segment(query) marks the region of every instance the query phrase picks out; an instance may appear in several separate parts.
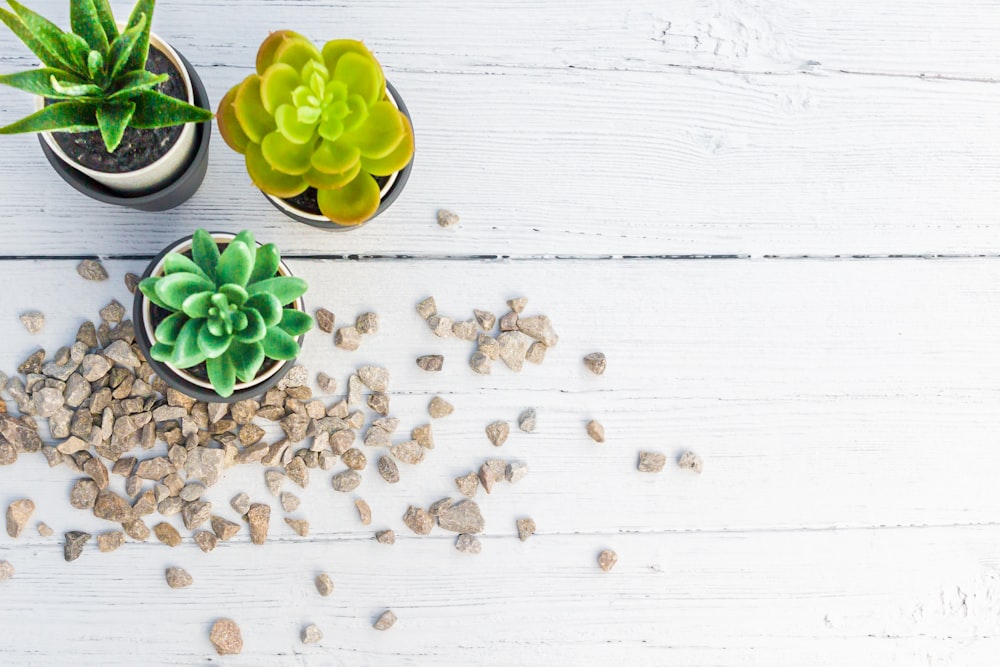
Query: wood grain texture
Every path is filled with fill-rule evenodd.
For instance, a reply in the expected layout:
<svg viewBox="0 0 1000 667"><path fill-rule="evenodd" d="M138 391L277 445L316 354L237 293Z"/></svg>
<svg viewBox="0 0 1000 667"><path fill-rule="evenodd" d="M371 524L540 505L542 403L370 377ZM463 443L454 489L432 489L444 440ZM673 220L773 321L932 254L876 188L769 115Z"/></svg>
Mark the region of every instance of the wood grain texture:
<svg viewBox="0 0 1000 667"><path fill-rule="evenodd" d="M297 515L313 522L309 541L294 537L264 486L260 467L234 468L208 496L229 519L228 499L241 489L275 507L271 545L254 548L243 535L205 556L188 540L178 549L130 543L111 557L88 551L77 563L63 564L57 539L0 537L0 558L12 561L20 573L1 591L0 626L11 629L0 655L54 665L70 650L82 664L102 664L112 654L160 664L209 660L208 627L220 614L238 618L247 639L244 664L538 664L567 659L576 664L802 665L989 664L997 648L997 495L995 355L987 355L1000 325L995 260L761 261L292 261L292 269L313 284L307 305L332 307L342 323L369 309L380 313L381 329L352 354L336 349L326 335L309 335L301 362L343 380L359 364L382 363L392 371L392 411L407 429L426 420L426 401L438 392L456 405L455 414L433 423L437 447L396 486L385 485L370 469L356 494L333 493L326 472L314 471ZM75 275L73 261L0 262L0 280L9 288L0 310L7 336L0 367L10 370L39 344L51 349L71 339L79 323L113 296L126 303L123 272L141 270L142 262L108 261L111 283L85 283ZM562 338L541 367L478 377L465 366L470 344L434 338L412 308L430 293L446 315L469 316L473 306L499 310L506 298L529 296L529 311L549 314ZM527 461L532 472L519 484L480 498L487 524L483 554L473 558L455 552L448 532L418 539L401 524L404 508L454 494L451 480L492 456ZM37 517L58 530L102 530L102 523L65 502L73 475L34 456L0 471L0 505L28 495L38 503ZM635 471L636 453L643 448L674 455L691 448L706 459L701 477L669 465L659 476ZM514 433L502 449L489 446L482 428L495 418L513 419L528 405L539 410L537 433ZM27 306L49 314L44 333L32 338L9 323ZM187 591L170 591L161 580L164 566L189 568L197 584ZM595 349L608 354L608 372L600 378L587 373L579 359ZM299 645L297 631L309 621L320 624L328 638L316 648ZM320 570L332 573L338 589L329 600L317 597L310 581ZM447 357L442 374L427 374L412 362L417 355L437 352ZM368 628L384 607L393 607L402 620L387 634ZM534 517L540 532L523 545L515 537L514 519ZM590 417L606 424L609 442L597 446L582 431ZM355 494L370 502L375 518L371 527L361 526L352 507ZM596 569L596 553L614 548L622 560L610 575ZM375 544L370 531L390 526L400 535L394 547ZM49 646L41 637L57 624L61 642Z"/></svg>
<svg viewBox="0 0 1000 667"><path fill-rule="evenodd" d="M300 27L317 40L347 34L368 39L412 110L417 134L416 165L407 191L387 214L362 231L333 235L295 224L274 209L251 187L240 158L214 138L209 177L194 199L170 213L146 214L107 207L72 192L48 167L32 136L4 137L3 146L16 159L0 163L0 181L38 183L38 188L5 189L0 195L6 219L4 255L151 255L176 236L201 226L250 227L280 237L288 253L406 256L598 256L688 254L798 255L995 254L1000 243L995 220L1000 143L993 121L1000 89L993 85L996 9L989 3L962 3L961 7L882 0L824 7L819 3L770 3L766 8L742 1L661 3L477 3L474 9L441 3L213 3L209 8L186 0L158 7L157 29L195 63L214 101L249 71L256 46L269 28ZM0 32L0 68L6 71L31 65L28 51ZM0 94L0 122L11 122L29 110L30 100L15 90ZM463 216L459 229L439 230L433 212L442 205ZM842 70L892 74L888 76L847 75ZM65 7L42 7L58 19Z"/></svg>

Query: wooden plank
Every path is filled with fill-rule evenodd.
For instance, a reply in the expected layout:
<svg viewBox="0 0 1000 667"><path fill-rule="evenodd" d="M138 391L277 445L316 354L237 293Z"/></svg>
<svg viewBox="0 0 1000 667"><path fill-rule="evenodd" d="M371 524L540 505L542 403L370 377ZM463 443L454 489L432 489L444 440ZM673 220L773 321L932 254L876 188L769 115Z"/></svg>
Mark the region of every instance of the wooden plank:
<svg viewBox="0 0 1000 667"><path fill-rule="evenodd" d="M1000 150L991 122L1000 94L996 86L973 81L930 81L912 78L842 76L822 69L802 77L689 69L701 61L618 72L615 65L576 68L550 62L553 53L590 50L607 35L596 18L609 3L587 4L581 19L544 22L540 4L532 11L509 10L506 20L469 19L499 26L496 41L508 45L538 40L538 29L553 32L552 44L524 49L524 55L499 61L482 55L447 56L436 31L464 34L449 8L404 10L422 13L405 28L425 36L405 44L372 41L416 117L418 149L415 173L404 195L388 214L360 232L333 235L293 223L271 207L250 185L239 157L214 140L209 177L193 201L167 214L144 214L98 205L72 191L51 172L32 137L4 137L7 159L0 164L2 182L37 183L39 187L4 190L5 255L151 254L177 234L202 226L229 228L246 226L281 237L289 254L360 254L422 256L579 256L687 254L995 254L998 236L993 215ZM268 12L252 12L222 40L211 19L193 27L184 21L194 10L183 2L164 8L161 27L196 64L214 100L246 74L258 37L273 23ZM356 25L356 34L395 34L379 26L400 8L351 9L369 18L342 22L343 8L309 3L293 6L307 25ZM28 111L28 99L10 90L0 100L0 122L11 121ZM971 24L972 10L947 11L945 45ZM24 51L3 32L0 52L19 55L0 60L5 70L30 65ZM954 58L972 79L979 75L976 56L955 45L937 54ZM464 221L457 230L440 230L433 215L441 205L457 211ZM871 31L857 38L875 44L892 14L872 11ZM835 19L815 17L805 38L818 44ZM654 44L629 30L613 45ZM713 31L699 4L689 22ZM636 26L657 23L638 10L627 15ZM893 62L874 59L869 69L894 69ZM922 6L923 26L935 25L929 6ZM773 30L798 24L783 13ZM762 43L770 39L762 27L750 32ZM836 67L863 67L851 59ZM210 10L231 13L226 4Z"/></svg>

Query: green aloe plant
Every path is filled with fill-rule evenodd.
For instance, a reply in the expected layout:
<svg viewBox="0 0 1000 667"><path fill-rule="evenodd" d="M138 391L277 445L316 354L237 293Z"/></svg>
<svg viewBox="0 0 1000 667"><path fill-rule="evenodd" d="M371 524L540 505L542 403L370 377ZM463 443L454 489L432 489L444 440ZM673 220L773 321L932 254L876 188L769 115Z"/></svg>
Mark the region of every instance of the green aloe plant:
<svg viewBox="0 0 1000 667"><path fill-rule="evenodd" d="M264 40L257 54L256 72L231 89L221 101L217 113L219 131L229 146L246 157L246 168L254 184L266 193L282 198L298 196L310 186L316 188L319 207L324 216L341 225L357 225L374 215L380 203L380 189L373 176L389 176L409 164L415 150L411 122L387 98L384 74L378 61L359 40L335 40L327 42L321 50L300 34L285 30L272 33Z"/></svg>
<svg viewBox="0 0 1000 667"><path fill-rule="evenodd" d="M236 381L249 382L255 378L266 358L277 360L293 360L301 351L296 338L311 329L313 321L309 314L287 307L307 291L307 283L302 278L277 275L281 255L274 244L258 246L251 232L242 231L221 251L212 236L204 230L198 230L193 237L190 258L181 253L169 253L164 260L162 276L148 277L140 282L139 289L153 303L171 313L155 329L150 357L184 370L205 362L209 380L220 397L229 397L233 392Z"/></svg>
<svg viewBox="0 0 1000 667"><path fill-rule="evenodd" d="M99 130L108 151L113 152L119 145L127 127L149 129L211 120L211 112L159 92L156 87L169 78L166 74L156 75L145 70L154 0L138 0L124 31L119 31L107 0L70 0L71 32L65 32L53 23L14 0L7 0L14 13L0 7L0 19L42 61L42 68L0 76L1 83L41 96L53 102L37 112L0 129L0 134L52 131L81 132Z"/></svg>

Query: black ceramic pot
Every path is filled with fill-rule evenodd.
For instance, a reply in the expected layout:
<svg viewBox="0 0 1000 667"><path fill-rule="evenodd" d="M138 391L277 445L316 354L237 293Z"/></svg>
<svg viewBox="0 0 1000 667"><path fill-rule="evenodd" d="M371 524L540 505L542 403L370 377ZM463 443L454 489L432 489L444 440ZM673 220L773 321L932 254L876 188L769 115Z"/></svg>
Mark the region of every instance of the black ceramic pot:
<svg viewBox="0 0 1000 667"><path fill-rule="evenodd" d="M378 209L369 219L359 225L342 225L332 221L325 217L296 209L286 201L262 192L269 202L290 218L316 227L333 231L346 231L358 229L377 217L390 207L402 192L409 178L413 163L412 160L401 170L390 176L386 180ZM409 119L411 118L407 108L397 90L387 80L386 87L391 99L400 111Z"/></svg>
<svg viewBox="0 0 1000 667"><path fill-rule="evenodd" d="M133 303L133 319L136 340L145 358L159 377L170 387L184 394L205 402L232 402L260 396L279 382L291 367L295 365L296 360L279 361L267 359L254 381L247 383L237 383L235 391L228 397L221 397L213 390L207 380L197 376L189 370L178 369L171 365L153 359L150 354L153 341L153 333L160 320L156 319L158 309L137 288ZM183 253L190 249L193 236L189 235L173 243L160 252L148 265L141 278L162 274L162 261L169 252ZM235 234L223 232L211 232L212 236L221 247L234 238ZM279 268L279 275L293 275L283 260ZM296 309L306 313L304 301L301 296L294 304ZM301 348L305 337L300 335L298 341Z"/></svg>
<svg viewBox="0 0 1000 667"><path fill-rule="evenodd" d="M167 183L153 191L135 195L123 195L65 163L48 144L43 137L38 136L43 152L53 168L60 177L78 191L96 200L106 203L146 211L164 211L178 206L191 198L203 182L207 170L211 127L209 122L195 124L195 149L186 166ZM211 111L210 102L205 88L195 69L185 57L175 50L176 54L182 62L191 81L195 105Z"/></svg>

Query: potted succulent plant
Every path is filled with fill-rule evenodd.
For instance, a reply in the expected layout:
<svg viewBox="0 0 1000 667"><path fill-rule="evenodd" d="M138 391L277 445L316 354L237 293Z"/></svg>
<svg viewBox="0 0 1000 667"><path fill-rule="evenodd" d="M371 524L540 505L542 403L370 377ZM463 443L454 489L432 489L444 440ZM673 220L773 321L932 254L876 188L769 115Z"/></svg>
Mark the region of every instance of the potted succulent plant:
<svg viewBox="0 0 1000 667"><path fill-rule="evenodd" d="M0 134L38 132L46 156L59 175L75 188L98 200L145 210L164 210L184 202L195 192L206 174L210 127L198 124L213 118L204 87L187 60L150 31L155 0L138 0L126 25L116 23L107 0L70 0L71 31L66 32L15 0L8 0L13 12L0 8L0 19L42 61L42 68L0 76L0 83L37 95L37 112L1 128Z"/></svg>
<svg viewBox="0 0 1000 667"><path fill-rule="evenodd" d="M278 382L298 357L303 336L314 322L305 310L302 296L308 288L304 279L292 275L274 244L260 245L248 230L237 234L198 232L178 241L161 252L148 266L137 290L133 310L138 345L157 374L172 388L205 401L235 401L261 394Z"/></svg>
<svg viewBox="0 0 1000 667"><path fill-rule="evenodd" d="M218 105L217 120L221 135L230 147L244 155L250 179L276 207L295 219L326 228L351 229L382 213L398 196L408 179L414 151L414 135L406 107L395 89L386 80L379 62L361 42L350 40L329 40L321 50L300 34L285 30L271 33L260 46L256 61L256 71L230 90Z"/></svg>

